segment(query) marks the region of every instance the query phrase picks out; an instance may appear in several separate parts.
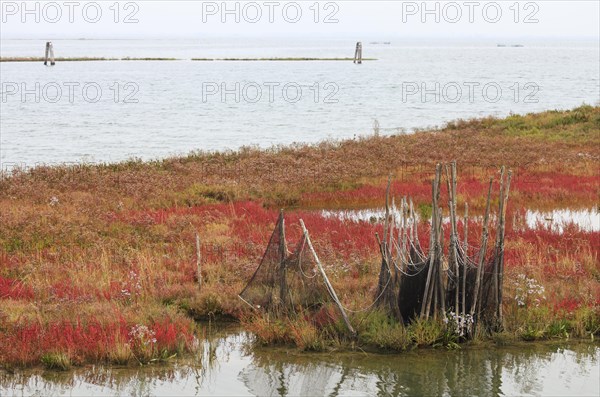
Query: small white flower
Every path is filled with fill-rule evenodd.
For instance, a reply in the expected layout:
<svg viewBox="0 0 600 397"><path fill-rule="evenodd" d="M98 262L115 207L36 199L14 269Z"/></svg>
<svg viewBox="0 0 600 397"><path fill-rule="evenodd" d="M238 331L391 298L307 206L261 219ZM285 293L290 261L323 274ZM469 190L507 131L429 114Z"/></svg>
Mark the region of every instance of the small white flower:
<svg viewBox="0 0 600 397"><path fill-rule="evenodd" d="M544 293L546 289L535 280L536 279L529 278L524 274L519 274L513 284L515 285L515 300L520 307L525 307L530 302L536 307L540 305L541 300L545 299Z"/></svg>

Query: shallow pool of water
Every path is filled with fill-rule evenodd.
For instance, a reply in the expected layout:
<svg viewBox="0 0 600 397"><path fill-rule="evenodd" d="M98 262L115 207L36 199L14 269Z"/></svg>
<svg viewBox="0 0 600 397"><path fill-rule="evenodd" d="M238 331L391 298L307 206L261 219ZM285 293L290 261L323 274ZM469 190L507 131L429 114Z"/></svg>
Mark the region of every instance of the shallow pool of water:
<svg viewBox="0 0 600 397"><path fill-rule="evenodd" d="M310 354L279 348L252 348L249 334L236 330L222 334L204 342L203 347L196 357L168 365L127 368L92 366L65 372L34 370L19 371L15 373L0 372L0 396L40 395L47 396L72 395L129 395L134 396L157 395L263 395L294 396L298 395L319 396L358 395L472 395L485 396L520 395L600 395L600 344L521 344L517 346L496 348L485 347L454 350L422 350L392 355L368 354L363 352Z"/></svg>
<svg viewBox="0 0 600 397"><path fill-rule="evenodd" d="M523 222L530 228L535 229L540 225L561 233L568 224L573 224L586 231L600 231L600 213L597 207L590 209L577 210L565 209L558 209L550 211L526 210L522 218ZM323 210L321 212L324 217L336 217L342 220L357 222L363 221L372 222L382 222L385 217L385 209L380 208L374 209L348 210ZM449 218L445 217L443 222L449 222ZM400 219L400 214L397 210L397 219ZM417 219L421 218L416 214Z"/></svg>

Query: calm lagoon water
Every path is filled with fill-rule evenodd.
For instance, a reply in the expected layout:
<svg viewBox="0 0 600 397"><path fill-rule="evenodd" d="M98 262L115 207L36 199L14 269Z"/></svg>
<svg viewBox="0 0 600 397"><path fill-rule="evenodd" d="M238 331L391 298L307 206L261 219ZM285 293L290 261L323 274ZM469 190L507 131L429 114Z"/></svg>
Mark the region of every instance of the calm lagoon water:
<svg viewBox="0 0 600 397"><path fill-rule="evenodd" d="M393 42L389 45L364 43L364 56L378 58L358 66L348 62L192 62L192 57L353 57L355 43L351 41L325 41L224 40L54 40L56 57L175 57L183 60L172 61L59 62L55 67L45 67L40 63L0 63L2 90L0 126L0 161L3 169L45 163L118 161L133 157L153 159L200 150L236 149L244 145L267 147L272 145L346 138L373 133L375 119L383 135L438 125L454 119L568 108L599 102L600 83L598 69L600 58L597 42L523 42L524 47L498 47L495 41L462 43ZM44 40L1 40L0 56L43 56Z"/></svg>
<svg viewBox="0 0 600 397"><path fill-rule="evenodd" d="M475 395L480 396L522 395L599 396L600 346L596 344L522 344L517 347L487 348L466 348L458 350L423 350L391 355L379 355L363 353L335 353L311 354L279 349L251 349L249 335L235 331L205 341L203 351L195 358L174 365L122 368L89 367L67 372L31 370L10 374L0 371L0 396L41 395L45 396L188 395L335 396Z"/></svg>

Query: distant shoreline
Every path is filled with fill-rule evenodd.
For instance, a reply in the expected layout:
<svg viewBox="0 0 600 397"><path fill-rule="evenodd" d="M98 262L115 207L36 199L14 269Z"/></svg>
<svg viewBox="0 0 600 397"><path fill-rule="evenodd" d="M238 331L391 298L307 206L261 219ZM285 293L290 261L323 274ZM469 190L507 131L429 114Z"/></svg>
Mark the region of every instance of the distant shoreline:
<svg viewBox="0 0 600 397"><path fill-rule="evenodd" d="M73 57L69 58L56 58L55 62L75 62L98 61L191 61L275 61L353 61L355 58L327 58L305 57L289 57L245 58L196 58L186 59L172 58L150 57L144 57L134 58L130 57L120 58L92 57ZM0 57L0 62L44 62L44 57ZM362 61L376 61L376 58L363 58Z"/></svg>

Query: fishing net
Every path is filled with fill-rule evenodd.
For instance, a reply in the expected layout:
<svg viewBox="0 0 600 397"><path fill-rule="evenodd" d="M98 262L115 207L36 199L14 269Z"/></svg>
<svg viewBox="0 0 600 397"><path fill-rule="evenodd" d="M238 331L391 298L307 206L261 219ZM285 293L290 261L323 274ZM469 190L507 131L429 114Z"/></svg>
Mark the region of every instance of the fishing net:
<svg viewBox="0 0 600 397"><path fill-rule="evenodd" d="M487 248L487 233L492 185L490 180L483 231L482 246L473 257L469 257L466 236L464 244L459 241L457 235L456 204L456 171L453 163L452 179L448 183L451 233L449 255L445 255L444 244L444 220L440 203L441 165L437 165L432 194L434 211L431 219L429 253L425 253L420 244L417 229L418 222L411 200L403 199L399 211L393 203L391 214L388 205L390 182L386 196L386 210L383 241L379 241L381 260L376 292L372 303L365 308L354 312L381 310L386 311L390 317L408 323L417 317L421 318L454 316L469 333L475 329L464 326L468 321L481 322L489 329L501 325L501 311L505 205L508 198L508 189L510 185L510 172L504 188L504 168L501 174L501 181L498 231L495 250L486 258L480 257L481 251ZM354 333L343 307L319 263L306 230L290 254L285 239L285 222L281 213L259 266L239 296L252 307L279 315L294 315L313 320L317 317L311 314L330 313L324 305L335 303L352 333Z"/></svg>
<svg viewBox="0 0 600 397"><path fill-rule="evenodd" d="M404 322L407 323L419 315L422 305L429 265L429 257L424 260L408 264L405 269L400 279L399 285L398 304L400 313Z"/></svg>
<svg viewBox="0 0 600 397"><path fill-rule="evenodd" d="M287 247L285 246L284 233L284 224L283 217L280 216L267 245L265 252L258 267L248 283L239 295L242 300L257 309L271 309L281 306L282 297L285 297L285 290L281 290L282 264L283 260L287 257Z"/></svg>
<svg viewBox="0 0 600 397"><path fill-rule="evenodd" d="M323 280L323 277L319 269L316 261L308 246L306 236L303 234L293 253L285 261L287 292L288 299L287 306L293 308L294 312L299 313L306 310L315 311L319 309L326 303L331 302L331 298Z"/></svg>
<svg viewBox="0 0 600 397"><path fill-rule="evenodd" d="M246 286L239 295L245 302L257 309L272 313L290 315L317 311L326 303L331 302L331 298L327 289L315 258L309 248L306 236L303 234L291 253L287 252L287 245L285 241L284 220L283 215L280 215L263 257L256 271Z"/></svg>
<svg viewBox="0 0 600 397"><path fill-rule="evenodd" d="M407 324L424 313L427 318L427 313L432 313L439 308L444 307L446 312L458 314L464 318L466 314L470 314L475 296L476 281L478 273L476 259L466 256L460 249L457 255L458 267L458 278L453 265L448 262L448 258L441 256L425 256L420 247L411 244L411 248L407 250L406 259L393 261L397 276L397 280L390 274L390 270L382 265L377 294L378 303L377 308L382 308L395 317ZM495 300L494 279L494 263L500 259L494 253L488 259L484 261L484 265L476 313L480 313L480 317L487 324L492 324L497 305ZM442 272L441 278L443 302L434 302L439 298L440 294L435 284L440 282L439 274L435 274L437 269ZM430 287L429 298L424 306L423 303L426 298L427 279L430 271L430 267L434 267L429 284L435 285ZM456 302L457 284L458 282L458 308ZM395 298L396 302L390 301L390 294Z"/></svg>
<svg viewBox="0 0 600 397"><path fill-rule="evenodd" d="M450 244L446 256L444 249L444 225L442 211L437 205L440 199L441 167L437 166L432 191L432 208L438 208L431 217L429 253L425 254L420 246L416 229L417 222L413 209L412 200L403 199L399 210L393 204L390 212L387 196L384 229L384 242L379 242L382 261L379 275L378 286L375 298L378 310L385 310L389 315L407 323L418 317L423 318L439 315L445 319L449 316L465 330L471 333L470 323L479 322L489 330L501 328L502 273L503 263L504 207L508 198L508 190L510 183L510 173L504 186L504 168L501 172L499 219L496 246L490 256L485 252L487 245L489 205L492 186L490 181L484 226L482 248L476 249L475 257L468 257L468 244L459 242L457 234L456 205L456 173L454 168L448 183L450 214Z"/></svg>
<svg viewBox="0 0 600 397"><path fill-rule="evenodd" d="M382 255L381 265L374 307L378 309L384 309L392 317L400 319L400 313L397 301L397 278L398 280L396 269L392 269L390 265L394 266L393 260L390 258Z"/></svg>
<svg viewBox="0 0 600 397"><path fill-rule="evenodd" d="M457 278L453 272L448 271L448 281L446 291L446 306L449 312L457 313L464 317L467 314L471 313L475 296L475 289L478 270L477 259L468 257L461 249L457 256L459 267L459 273ZM494 313L494 263L498 260L497 255L493 254L490 258L484 261L481 280L481 286L478 299L479 303L475 311L481 314L482 319L490 318ZM458 285L458 308L456 304L457 283L464 283L464 289L462 285Z"/></svg>

